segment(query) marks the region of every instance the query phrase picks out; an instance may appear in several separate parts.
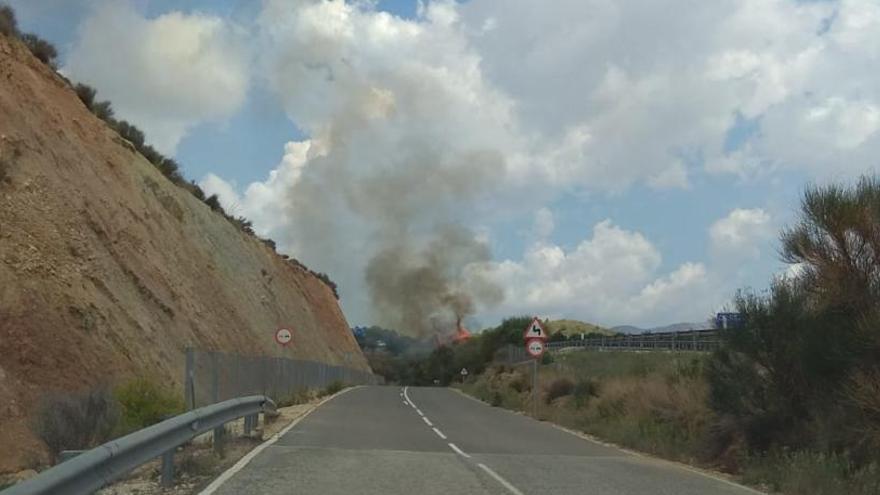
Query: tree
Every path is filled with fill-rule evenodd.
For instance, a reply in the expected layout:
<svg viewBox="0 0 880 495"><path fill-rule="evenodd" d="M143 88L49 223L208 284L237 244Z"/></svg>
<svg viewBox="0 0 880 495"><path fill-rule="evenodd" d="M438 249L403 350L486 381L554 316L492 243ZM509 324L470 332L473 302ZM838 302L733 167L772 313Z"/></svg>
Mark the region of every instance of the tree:
<svg viewBox="0 0 880 495"><path fill-rule="evenodd" d="M880 445L880 415L869 409L880 406L880 401L873 401L880 375L880 181L873 177L864 177L853 187L835 185L808 188L803 196L798 222L781 233L781 259L799 266L800 275L776 280L767 294L740 293L735 305L744 318L744 328L722 332L727 345L716 353L708 368L713 408L737 426L751 448L762 450L775 445L796 446L813 445L831 451L869 452Z"/></svg>

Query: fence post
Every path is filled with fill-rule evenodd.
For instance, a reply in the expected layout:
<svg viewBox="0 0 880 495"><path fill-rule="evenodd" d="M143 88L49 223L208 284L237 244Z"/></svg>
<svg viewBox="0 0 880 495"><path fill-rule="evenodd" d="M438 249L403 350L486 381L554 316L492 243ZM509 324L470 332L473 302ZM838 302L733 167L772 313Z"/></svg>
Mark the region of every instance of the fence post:
<svg viewBox="0 0 880 495"><path fill-rule="evenodd" d="M184 384L185 404L189 411L195 408L194 374L194 352L193 348L188 346L185 350L185 377Z"/></svg>

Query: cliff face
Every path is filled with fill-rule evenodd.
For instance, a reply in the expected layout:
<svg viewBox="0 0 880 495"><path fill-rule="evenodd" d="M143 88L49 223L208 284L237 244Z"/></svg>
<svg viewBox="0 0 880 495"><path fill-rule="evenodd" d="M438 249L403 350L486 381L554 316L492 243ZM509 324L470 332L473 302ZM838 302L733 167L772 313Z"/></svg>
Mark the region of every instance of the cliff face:
<svg viewBox="0 0 880 495"><path fill-rule="evenodd" d="M245 234L186 191L171 183L114 131L88 111L65 81L30 55L22 45L0 35L0 447L0 473L21 467L27 452L39 448L27 429L27 415L43 392L59 389L75 389L143 373L179 387L185 346L242 353L281 355L369 369L330 289L315 277L283 260L260 241ZM294 328L294 343L282 352L272 339L278 326Z"/></svg>

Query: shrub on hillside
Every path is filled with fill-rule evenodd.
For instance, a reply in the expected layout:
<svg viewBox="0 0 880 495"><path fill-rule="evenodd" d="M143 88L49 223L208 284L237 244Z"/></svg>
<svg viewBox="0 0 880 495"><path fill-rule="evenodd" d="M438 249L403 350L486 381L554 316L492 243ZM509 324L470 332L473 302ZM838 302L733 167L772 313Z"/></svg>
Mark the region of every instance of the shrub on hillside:
<svg viewBox="0 0 880 495"><path fill-rule="evenodd" d="M28 33L20 35L20 38L35 57L45 64L54 68L58 54L57 49L49 42L34 34Z"/></svg>
<svg viewBox="0 0 880 495"><path fill-rule="evenodd" d="M224 211L220 203L219 198L217 194L212 194L204 200L205 204L209 206L213 211L223 212Z"/></svg>
<svg viewBox="0 0 880 495"><path fill-rule="evenodd" d="M92 105L91 110L95 116L109 124L113 124L114 110L113 112L112 104L108 101L101 101L99 102L94 102Z"/></svg>
<svg viewBox="0 0 880 495"><path fill-rule="evenodd" d="M262 242L274 252L276 252L277 248L277 243L273 240L268 238L260 239L261 243Z"/></svg>
<svg viewBox="0 0 880 495"><path fill-rule="evenodd" d="M337 284L329 278L328 274L321 272L316 272L309 270L314 275L326 285L329 287L337 300L339 299L339 296Z"/></svg>
<svg viewBox="0 0 880 495"><path fill-rule="evenodd" d="M179 171L179 166L175 160L167 158L164 158L156 165L160 172L174 184L181 184L185 182Z"/></svg>
<svg viewBox="0 0 880 495"><path fill-rule="evenodd" d="M230 217L230 221L237 227L244 232L250 235L254 235L253 224L250 220L242 216L237 217Z"/></svg>
<svg viewBox="0 0 880 495"><path fill-rule="evenodd" d="M566 396L571 395L574 390L575 385L571 380L565 377L561 377L553 380L548 386L545 392L545 403L550 404L556 399Z"/></svg>
<svg viewBox="0 0 880 495"><path fill-rule="evenodd" d="M133 144L136 149L141 150L145 145L145 136L143 132L135 126L124 120L116 121L115 129L119 134L119 135Z"/></svg>
<svg viewBox="0 0 880 495"><path fill-rule="evenodd" d="M203 190L198 184L193 181L190 181L182 186L190 192L194 196L201 201L205 202L203 201L207 198Z"/></svg>
<svg viewBox="0 0 880 495"><path fill-rule="evenodd" d="M111 439L119 422L119 408L109 389L104 386L79 393L59 393L45 396L39 404L31 428L35 435L43 441L55 459L61 451L92 448Z"/></svg>
<svg viewBox="0 0 880 495"><path fill-rule="evenodd" d="M81 83L77 83L74 88L76 94L83 104L92 112L97 92L95 89L85 84Z"/></svg>
<svg viewBox="0 0 880 495"><path fill-rule="evenodd" d="M0 4L0 34L7 36L17 36L18 34L17 22L14 11L10 6L4 4Z"/></svg>
<svg viewBox="0 0 880 495"><path fill-rule="evenodd" d="M181 413L184 409L182 400L174 393L155 382L145 378L136 378L122 385L115 390L115 397L120 405L122 425L127 431L132 431L146 427L159 422L171 416Z"/></svg>

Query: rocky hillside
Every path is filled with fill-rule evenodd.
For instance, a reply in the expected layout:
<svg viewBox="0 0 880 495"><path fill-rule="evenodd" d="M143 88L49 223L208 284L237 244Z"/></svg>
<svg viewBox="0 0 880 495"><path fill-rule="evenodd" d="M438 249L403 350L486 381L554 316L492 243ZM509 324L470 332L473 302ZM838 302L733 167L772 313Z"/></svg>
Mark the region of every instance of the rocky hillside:
<svg viewBox="0 0 880 495"><path fill-rule="evenodd" d="M273 341L274 330L282 325L294 328L294 343L283 355L369 369L330 288L311 274L285 261L260 241L244 233L185 190L171 183L114 131L88 111L65 80L32 56L22 44L0 35L0 447L0 473L21 467L37 444L27 431L27 415L41 395L52 390L73 390L142 373L179 387L185 346L252 354L282 354Z"/></svg>

